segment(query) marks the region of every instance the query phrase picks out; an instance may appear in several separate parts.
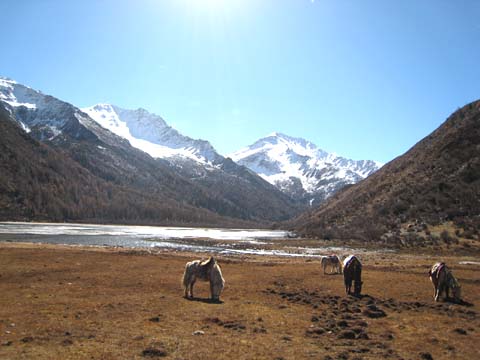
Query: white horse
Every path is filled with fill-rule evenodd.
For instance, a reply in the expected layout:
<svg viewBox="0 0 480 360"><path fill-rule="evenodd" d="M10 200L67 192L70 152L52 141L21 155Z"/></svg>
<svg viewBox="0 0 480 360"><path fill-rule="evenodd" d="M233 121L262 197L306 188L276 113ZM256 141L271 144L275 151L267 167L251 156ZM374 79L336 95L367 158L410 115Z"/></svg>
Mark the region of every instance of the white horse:
<svg viewBox="0 0 480 360"><path fill-rule="evenodd" d="M187 298L193 298L193 287L197 279L210 282L210 287L211 299L215 301L219 301L221 291L223 290L225 284L220 267L214 258L212 256L207 260L195 260L186 264L182 282L184 289L184 296Z"/></svg>
<svg viewBox="0 0 480 360"><path fill-rule="evenodd" d="M323 269L323 272L325 275L327 266L331 266L331 270L330 273L333 273L334 270L336 274L341 274L342 272L341 264L339 259L337 255L330 255L328 256L323 256L321 259L321 265Z"/></svg>

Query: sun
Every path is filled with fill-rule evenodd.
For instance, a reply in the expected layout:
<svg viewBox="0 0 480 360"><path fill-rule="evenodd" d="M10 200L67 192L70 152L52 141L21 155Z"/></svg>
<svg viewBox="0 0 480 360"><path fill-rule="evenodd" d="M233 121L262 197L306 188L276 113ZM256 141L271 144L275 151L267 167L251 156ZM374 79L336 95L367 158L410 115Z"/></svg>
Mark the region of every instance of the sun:
<svg viewBox="0 0 480 360"><path fill-rule="evenodd" d="M190 0L189 2L191 6L196 6L194 7L206 9L210 11L216 11L220 10L224 8L228 5L229 1L227 0Z"/></svg>
<svg viewBox="0 0 480 360"><path fill-rule="evenodd" d="M206 21L216 23L221 23L230 22L245 13L246 9L252 7L252 3L257 0L175 0L181 7L190 17L194 18L196 22Z"/></svg>

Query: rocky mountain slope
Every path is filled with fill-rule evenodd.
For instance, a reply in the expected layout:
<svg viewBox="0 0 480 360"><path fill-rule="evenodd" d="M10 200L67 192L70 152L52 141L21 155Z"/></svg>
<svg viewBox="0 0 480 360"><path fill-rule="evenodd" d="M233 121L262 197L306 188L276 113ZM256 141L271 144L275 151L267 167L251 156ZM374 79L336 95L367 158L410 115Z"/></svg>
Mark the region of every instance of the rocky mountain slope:
<svg viewBox="0 0 480 360"><path fill-rule="evenodd" d="M113 222L126 223L147 223L168 224L173 220L180 224L191 224L193 219L197 219L198 223L221 224L230 222L237 225L241 223L232 219L226 219L209 211L180 203L160 193L152 194L142 193L131 188L119 185L95 175L90 171L72 159L67 152L36 140L27 134L1 103L0 106L0 220L68 221Z"/></svg>
<svg viewBox="0 0 480 360"><path fill-rule="evenodd" d="M167 159L180 158L184 158L191 159L203 164L215 164L223 161L223 157L217 153L213 147L208 141L200 140L196 140L183 135L168 125L163 118L157 115L150 113L144 109L130 110L121 108L117 106L109 104L98 104L91 107L82 109L86 113L103 127L109 130L119 136L129 141L131 145L147 153L155 158L163 158Z"/></svg>
<svg viewBox="0 0 480 360"><path fill-rule="evenodd" d="M186 206L206 210L224 217L249 221L262 222L284 220L299 212L300 208L287 196L248 170L225 159L208 168L185 167L162 159L156 159L132 146L127 140L102 127L86 113L72 105L5 78L0 80L0 102L12 118L32 137L66 154L72 160L98 178L109 183L138 193L160 203L166 199L171 200L178 207ZM200 213L189 220L193 223L201 223L203 218ZM166 217L162 222L176 223L176 220ZM130 208L132 204L125 202L124 207ZM211 186L218 182L220 186ZM201 164L188 158L196 164ZM74 171L70 176L75 177ZM140 217L134 221L141 221Z"/></svg>
<svg viewBox="0 0 480 360"><path fill-rule="evenodd" d="M234 161L247 167L278 188L289 195L313 206L318 205L340 189L347 185L357 183L377 170L382 164L371 160L361 161L350 160L322 150L312 143L300 138L295 138L279 133L273 133L249 146L230 155Z"/></svg>
<svg viewBox="0 0 480 360"><path fill-rule="evenodd" d="M465 106L454 113L435 131L417 144L405 154L393 160L365 180L338 193L331 198L321 207L299 217L291 225L301 234L323 238L357 239L407 245L430 244L438 242L431 229L437 226L446 226L440 240L447 242L458 241L458 236L473 241L478 240L480 222L480 100Z"/></svg>

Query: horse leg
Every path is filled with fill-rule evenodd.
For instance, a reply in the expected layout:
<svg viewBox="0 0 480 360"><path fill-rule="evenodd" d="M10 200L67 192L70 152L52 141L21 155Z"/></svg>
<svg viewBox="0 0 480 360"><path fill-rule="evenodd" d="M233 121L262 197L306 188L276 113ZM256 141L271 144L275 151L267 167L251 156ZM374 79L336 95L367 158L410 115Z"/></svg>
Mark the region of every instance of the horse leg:
<svg viewBox="0 0 480 360"><path fill-rule="evenodd" d="M437 286L437 290L436 299L434 300L439 301L440 297L441 297L444 290L443 286L440 282Z"/></svg>
<svg viewBox="0 0 480 360"><path fill-rule="evenodd" d="M441 292L441 288L439 284L438 284L435 289L435 301L438 302L439 300L439 299Z"/></svg>
<svg viewBox="0 0 480 360"><path fill-rule="evenodd" d="M212 281L210 281L210 291L211 299L214 300L215 300L215 289L214 285Z"/></svg>
<svg viewBox="0 0 480 360"><path fill-rule="evenodd" d="M196 279L193 279L190 283L190 298L193 298L194 297L193 292L193 288L196 281Z"/></svg>
<svg viewBox="0 0 480 360"><path fill-rule="evenodd" d="M345 283L346 296L347 295L349 295L351 290L351 280L347 280L346 278Z"/></svg>
<svg viewBox="0 0 480 360"><path fill-rule="evenodd" d="M451 298L449 296L449 287L447 284L445 287L446 299L447 299Z"/></svg>

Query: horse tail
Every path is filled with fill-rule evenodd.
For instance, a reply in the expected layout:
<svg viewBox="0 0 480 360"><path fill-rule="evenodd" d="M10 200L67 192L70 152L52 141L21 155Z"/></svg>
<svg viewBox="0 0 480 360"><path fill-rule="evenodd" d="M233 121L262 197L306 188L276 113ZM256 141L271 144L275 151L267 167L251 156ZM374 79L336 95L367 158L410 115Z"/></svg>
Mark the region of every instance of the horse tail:
<svg viewBox="0 0 480 360"><path fill-rule="evenodd" d="M186 289L189 284L189 276L188 276L190 266L189 268L189 264L190 265L188 262L185 266L185 268L182 279L182 284L184 289Z"/></svg>

